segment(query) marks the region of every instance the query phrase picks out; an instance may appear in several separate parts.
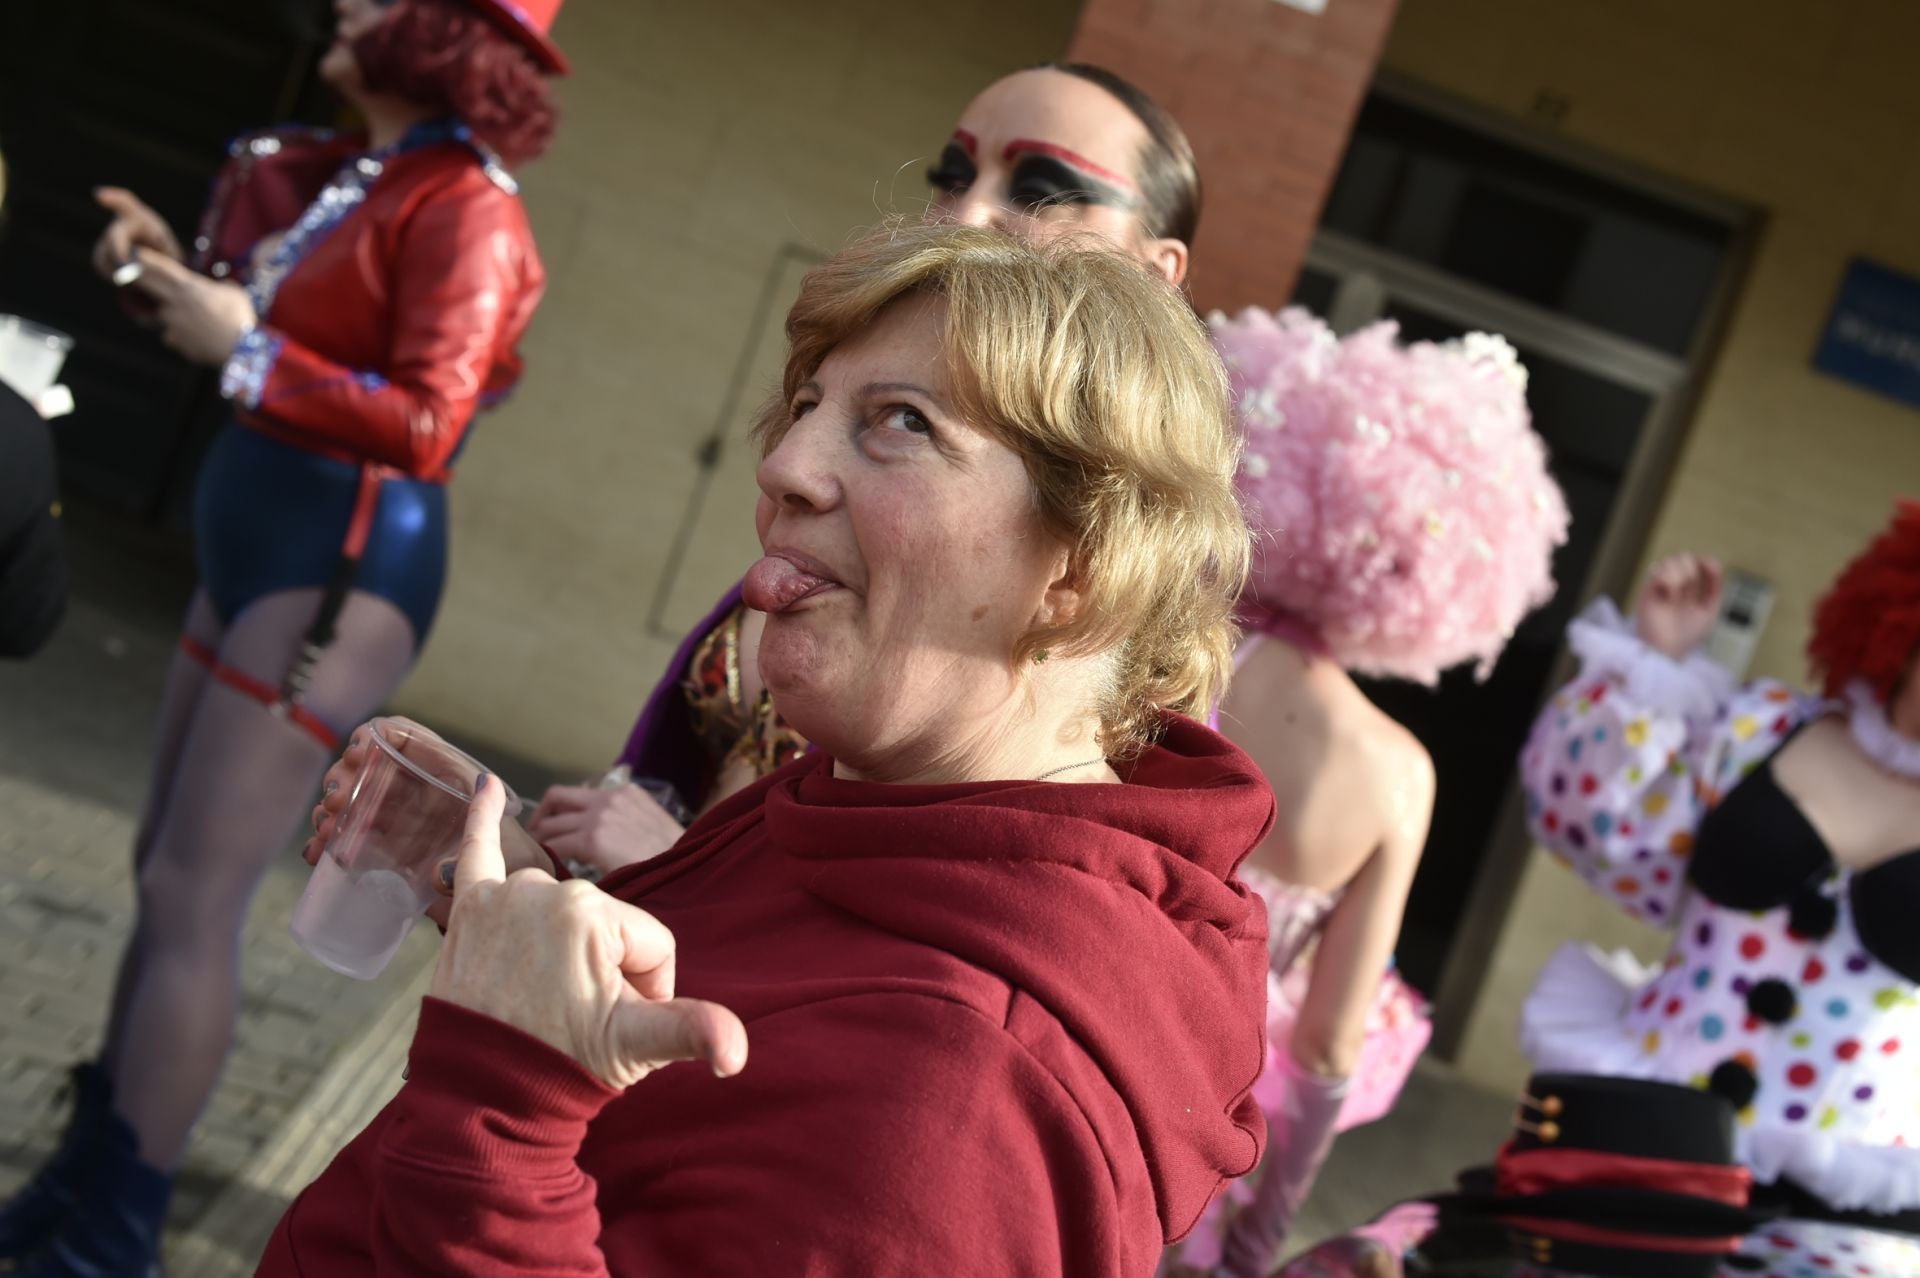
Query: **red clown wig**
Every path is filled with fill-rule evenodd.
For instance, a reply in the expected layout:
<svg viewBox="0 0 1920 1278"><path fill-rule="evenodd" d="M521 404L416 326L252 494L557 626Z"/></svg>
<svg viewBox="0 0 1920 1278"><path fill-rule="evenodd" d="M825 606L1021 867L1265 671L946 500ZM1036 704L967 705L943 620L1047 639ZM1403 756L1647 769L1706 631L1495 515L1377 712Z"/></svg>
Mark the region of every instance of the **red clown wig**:
<svg viewBox="0 0 1920 1278"><path fill-rule="evenodd" d="M1829 696L1838 695L1854 680L1863 681L1883 704L1891 700L1920 647L1920 501L1902 500L1896 507L1893 520L1877 539L1845 568L1815 610L1813 634L1807 650L1811 664Z"/></svg>
<svg viewBox="0 0 1920 1278"><path fill-rule="evenodd" d="M530 52L477 10L456 0L406 0L385 20L354 43L353 53L366 86L459 118L511 168L538 157L550 143L557 118L544 74Z"/></svg>

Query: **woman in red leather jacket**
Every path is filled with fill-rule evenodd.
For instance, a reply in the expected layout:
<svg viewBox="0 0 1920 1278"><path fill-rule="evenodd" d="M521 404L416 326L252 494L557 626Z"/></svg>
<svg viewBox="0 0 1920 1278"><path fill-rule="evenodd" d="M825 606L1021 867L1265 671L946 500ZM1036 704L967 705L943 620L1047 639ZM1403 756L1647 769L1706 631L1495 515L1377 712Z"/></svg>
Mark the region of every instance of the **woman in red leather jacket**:
<svg viewBox="0 0 1920 1278"><path fill-rule="evenodd" d="M441 595L447 552L447 480L476 412L508 392L522 370L517 348L543 291L544 274L509 168L543 151L554 126L545 80L566 66L546 34L560 0L334 0L339 30L320 71L368 124L353 136L284 127L237 141L190 253L151 209L125 190L98 193L114 216L94 259L184 358L217 368L234 418L210 450L195 497L199 583L165 693L153 784L136 842L139 923L123 959L102 1055L75 1071L75 1116L55 1156L0 1212L0 1256L38 1278L150 1273L175 1167L229 1050L239 996L238 937L259 876L300 820L343 728L363 721L395 690L423 643Z"/></svg>

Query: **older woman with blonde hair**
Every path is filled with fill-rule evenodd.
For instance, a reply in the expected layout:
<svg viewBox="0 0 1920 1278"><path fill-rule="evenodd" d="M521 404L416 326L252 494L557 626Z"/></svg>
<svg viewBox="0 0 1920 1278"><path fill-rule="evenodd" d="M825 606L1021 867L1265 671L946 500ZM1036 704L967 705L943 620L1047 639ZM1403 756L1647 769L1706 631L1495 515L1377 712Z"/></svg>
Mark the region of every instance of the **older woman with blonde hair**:
<svg viewBox="0 0 1920 1278"><path fill-rule="evenodd" d="M269 1246L261 1274L1146 1274L1222 1185L1257 1162L1263 1127L1249 1089L1261 1067L1266 958L1262 909L1233 873L1273 822L1273 796L1250 759L1198 721L1224 689L1250 543L1232 487L1237 453L1222 370L1181 295L1122 255L1067 243L1039 247L990 230L923 226L882 230L810 273L791 315L783 394L762 416L757 525L764 553L745 579L749 602L769 615L758 662L784 713L817 748L719 804L671 852L591 886L561 882L511 823L502 847L502 787L484 779L452 881L449 931L400 1095L292 1207ZM322 839L363 757L356 745L335 768Z"/></svg>

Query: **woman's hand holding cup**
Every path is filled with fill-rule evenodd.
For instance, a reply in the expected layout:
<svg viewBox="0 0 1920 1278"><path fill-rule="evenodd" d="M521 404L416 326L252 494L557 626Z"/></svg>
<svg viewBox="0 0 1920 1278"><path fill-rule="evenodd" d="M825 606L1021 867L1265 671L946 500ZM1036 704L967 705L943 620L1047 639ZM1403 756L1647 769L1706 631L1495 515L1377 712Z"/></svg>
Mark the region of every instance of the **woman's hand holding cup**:
<svg viewBox="0 0 1920 1278"><path fill-rule="evenodd" d="M317 865L355 791L355 787L375 748L370 739L372 721L354 730L344 753L325 773L321 798L310 817L313 833L303 848L302 856L311 867ZM410 719L390 715L379 720L385 739L410 760L431 772L443 766L444 752L433 747L445 744L437 734ZM551 871L553 862L541 848L512 818L503 822L502 843L509 873L525 867ZM440 896L426 909L427 917L445 929L452 903L454 857L449 856L436 867L431 879ZM447 778L463 787L473 782L471 777Z"/></svg>
<svg viewBox="0 0 1920 1278"><path fill-rule="evenodd" d="M580 881L560 882L539 869L511 869L499 843L504 792L497 779L485 775L478 780L456 869L454 906L431 991L437 997L513 1025L575 1059L609 1086L625 1089L666 1063L703 1059L722 1077L740 1072L747 1058L747 1032L737 1016L715 1003L674 997L674 938L667 928L647 913Z"/></svg>

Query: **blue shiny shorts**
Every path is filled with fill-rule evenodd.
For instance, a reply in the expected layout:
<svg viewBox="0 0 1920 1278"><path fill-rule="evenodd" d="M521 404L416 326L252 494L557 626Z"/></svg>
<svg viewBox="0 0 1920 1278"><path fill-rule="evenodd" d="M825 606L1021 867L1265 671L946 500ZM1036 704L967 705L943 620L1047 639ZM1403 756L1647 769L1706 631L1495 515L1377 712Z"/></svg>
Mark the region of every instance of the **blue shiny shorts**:
<svg viewBox="0 0 1920 1278"><path fill-rule="evenodd" d="M279 590L326 586L334 575L358 493L359 467L285 444L234 422L216 438L199 473L194 504L196 555L201 579L222 622L230 624L250 603ZM412 621L416 649L423 644L441 601L448 553L448 501L445 485L394 477L382 485L369 539L352 588L389 600Z"/></svg>

